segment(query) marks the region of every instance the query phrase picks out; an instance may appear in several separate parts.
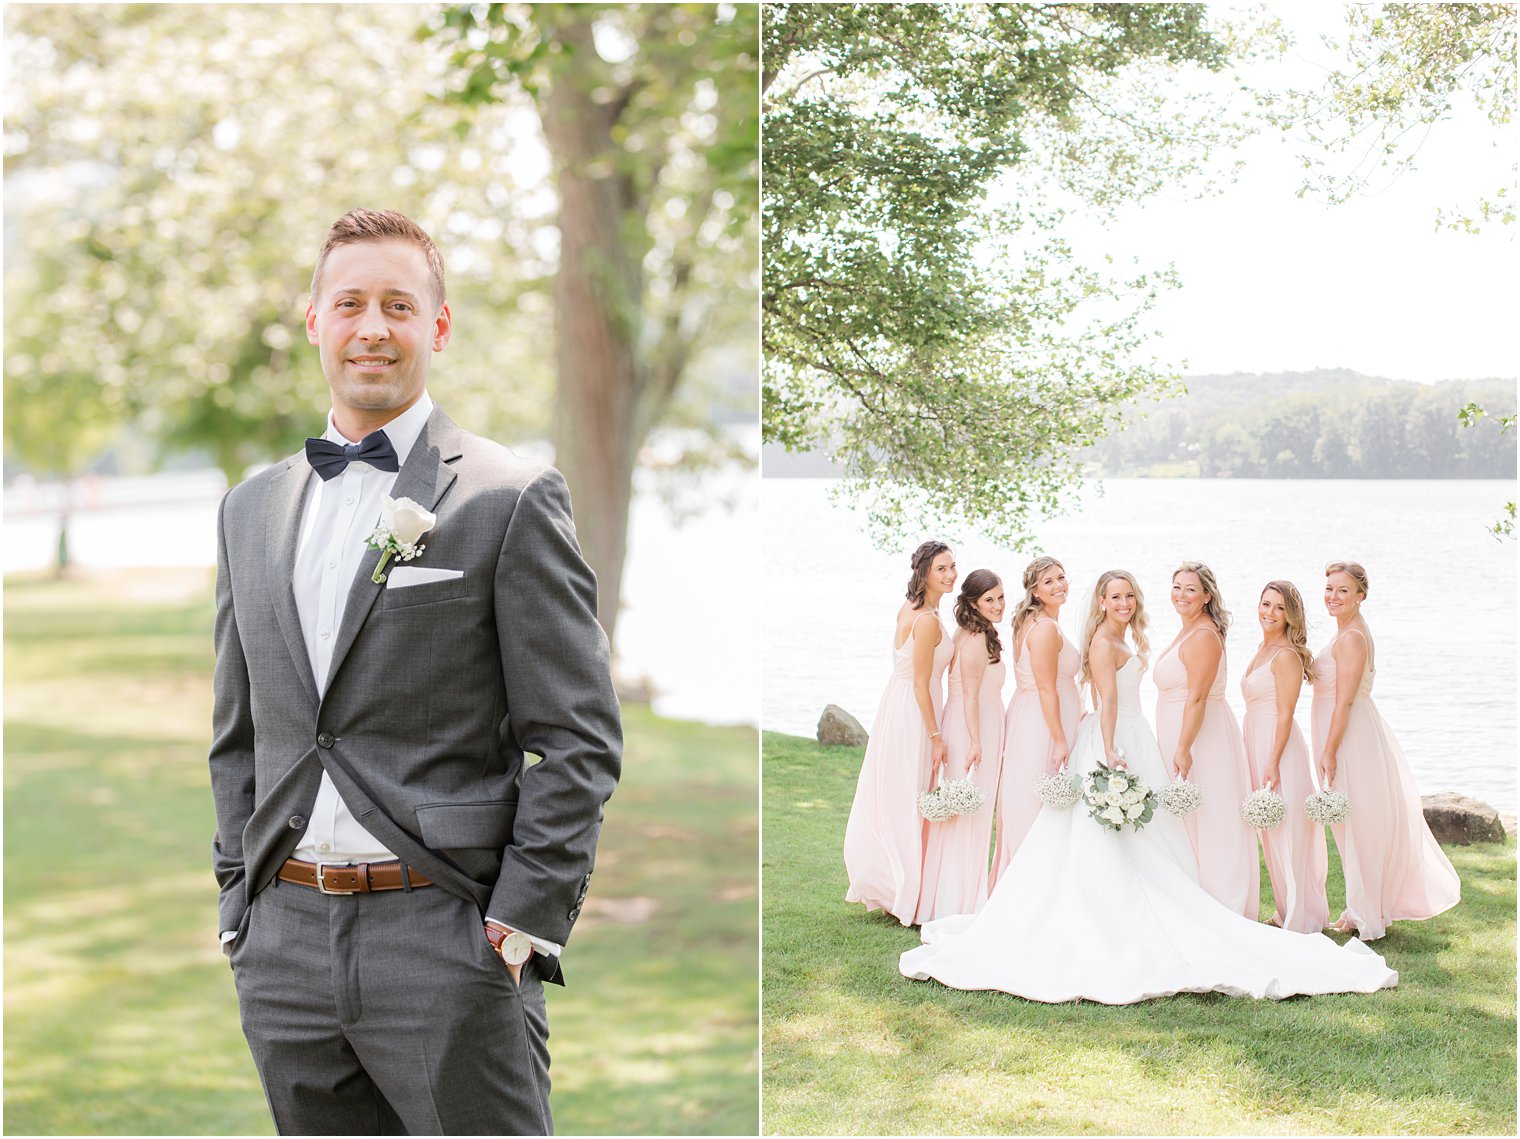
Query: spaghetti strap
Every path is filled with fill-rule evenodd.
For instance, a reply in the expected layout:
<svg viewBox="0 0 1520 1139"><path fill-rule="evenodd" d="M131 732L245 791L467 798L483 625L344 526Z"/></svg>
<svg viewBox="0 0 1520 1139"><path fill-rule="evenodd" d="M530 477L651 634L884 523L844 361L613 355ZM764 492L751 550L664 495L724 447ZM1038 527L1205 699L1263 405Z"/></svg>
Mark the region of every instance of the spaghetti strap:
<svg viewBox="0 0 1520 1139"><path fill-rule="evenodd" d="M1225 642L1217 627L1211 621L1202 624L1185 634L1175 645L1175 651L1179 653L1183 645L1196 633L1205 630L1212 632L1223 648Z"/></svg>
<svg viewBox="0 0 1520 1139"><path fill-rule="evenodd" d="M919 621L923 616L932 615L935 619L937 626L939 622L939 616L936 610L925 609L917 614L910 623L908 635L900 644L894 641L894 652L901 652L915 637Z"/></svg>
<svg viewBox="0 0 1520 1139"><path fill-rule="evenodd" d="M1054 620L1046 615L1038 615L1032 620L1024 631L1017 648L1016 663L1024 660L1028 639L1039 624Z"/></svg>

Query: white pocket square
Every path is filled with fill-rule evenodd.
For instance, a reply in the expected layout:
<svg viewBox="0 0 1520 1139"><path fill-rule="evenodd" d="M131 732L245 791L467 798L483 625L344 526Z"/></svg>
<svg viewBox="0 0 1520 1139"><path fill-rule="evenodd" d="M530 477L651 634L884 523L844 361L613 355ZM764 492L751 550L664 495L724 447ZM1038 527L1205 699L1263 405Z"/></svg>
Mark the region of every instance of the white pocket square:
<svg viewBox="0 0 1520 1139"><path fill-rule="evenodd" d="M398 566L387 571L386 588L400 588L460 578L465 575L461 570L403 566Z"/></svg>

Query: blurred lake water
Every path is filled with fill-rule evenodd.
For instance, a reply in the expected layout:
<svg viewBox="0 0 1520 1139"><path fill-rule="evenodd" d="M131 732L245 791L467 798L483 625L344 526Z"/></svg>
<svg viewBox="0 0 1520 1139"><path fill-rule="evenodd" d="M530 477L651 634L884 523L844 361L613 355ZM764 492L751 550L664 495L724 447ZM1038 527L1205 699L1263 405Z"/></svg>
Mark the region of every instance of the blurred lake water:
<svg viewBox="0 0 1520 1139"><path fill-rule="evenodd" d="M654 691L653 709L661 715L710 723L756 724L759 710L759 628L757 611L749 601L759 593L758 480L753 470L734 465L700 475L700 496L677 514L656 494L654 477L646 470L637 472L617 645L618 675L649 678ZM70 558L82 568L95 570L164 567L215 567L217 505L226 485L221 473L211 470L131 478L95 478L79 483L69 526ZM4 573L48 568L56 555L61 487L18 480L5 490ZM719 578L720 569L724 592L741 603L722 609L710 620L692 619L705 603L699 592Z"/></svg>
<svg viewBox="0 0 1520 1139"><path fill-rule="evenodd" d="M1228 697L1238 716L1244 713L1238 683L1261 638L1255 610L1261 587L1274 577L1294 581L1305 598L1312 649L1327 643L1333 626L1322 605L1323 565L1331 559L1358 560L1368 569L1371 591L1363 611L1377 643L1374 699L1406 752L1423 793L1458 790L1510 813L1516 809L1516 543L1497 541L1484 530L1516 492L1513 481L1402 481L1111 479L1088 485L1066 515L1037 525L1037 547L1062 559L1073 588L1060 620L1067 637L1078 642L1095 580L1106 568L1129 568L1139 579L1151 625L1152 661L1169 644L1181 624L1169 602L1170 572L1181 559L1201 560L1213 567L1233 619L1228 638ZM890 671L892 624L909 574L908 554L927 534L907 533L894 551L878 551L865 536L862 513L827 499L832 479L763 480L763 728L812 737L825 704L839 703L869 728ZM982 566L1000 573L1012 603L1031 553L1015 553L979 538L943 535L954 544L960 574ZM1148 676L1141 692L1147 717L1153 719L1155 691ZM1310 694L1306 685L1296 714L1308 734ZM947 628L954 626L949 599L939 607Z"/></svg>

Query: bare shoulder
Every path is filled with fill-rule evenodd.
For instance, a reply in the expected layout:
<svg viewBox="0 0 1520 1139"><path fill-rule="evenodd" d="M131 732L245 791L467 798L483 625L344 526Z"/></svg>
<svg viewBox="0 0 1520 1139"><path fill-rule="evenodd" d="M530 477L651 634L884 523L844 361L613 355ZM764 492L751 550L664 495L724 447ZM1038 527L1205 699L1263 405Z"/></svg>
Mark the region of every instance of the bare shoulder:
<svg viewBox="0 0 1520 1139"><path fill-rule="evenodd" d="M1186 635L1179 646L1178 653L1185 662L1217 662L1224 650L1224 642L1217 628L1210 622L1205 622L1198 628Z"/></svg>
<svg viewBox="0 0 1520 1139"><path fill-rule="evenodd" d="M1268 664L1275 684L1294 685L1301 685L1304 678L1304 662L1297 652L1290 648L1285 648L1277 651Z"/></svg>
<svg viewBox="0 0 1520 1139"><path fill-rule="evenodd" d="M1050 619L1043 619L1036 622L1028 635L1026 643L1034 649L1059 651L1063 639L1057 622Z"/></svg>
<svg viewBox="0 0 1520 1139"><path fill-rule="evenodd" d="M1128 651L1123 644L1105 633L1101 632L1095 635L1089 648L1088 656L1090 665L1096 670L1107 672L1115 671L1128 656Z"/></svg>

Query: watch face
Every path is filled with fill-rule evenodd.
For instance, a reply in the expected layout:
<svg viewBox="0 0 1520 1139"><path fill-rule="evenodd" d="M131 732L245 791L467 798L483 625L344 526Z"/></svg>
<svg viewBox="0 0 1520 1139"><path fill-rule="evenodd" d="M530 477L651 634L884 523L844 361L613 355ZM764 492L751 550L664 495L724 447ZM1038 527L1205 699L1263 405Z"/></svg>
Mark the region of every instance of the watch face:
<svg viewBox="0 0 1520 1139"><path fill-rule="evenodd" d="M500 943L499 952L502 959L505 963L515 966L523 964L531 954L531 943L527 935L515 931L505 935Z"/></svg>

